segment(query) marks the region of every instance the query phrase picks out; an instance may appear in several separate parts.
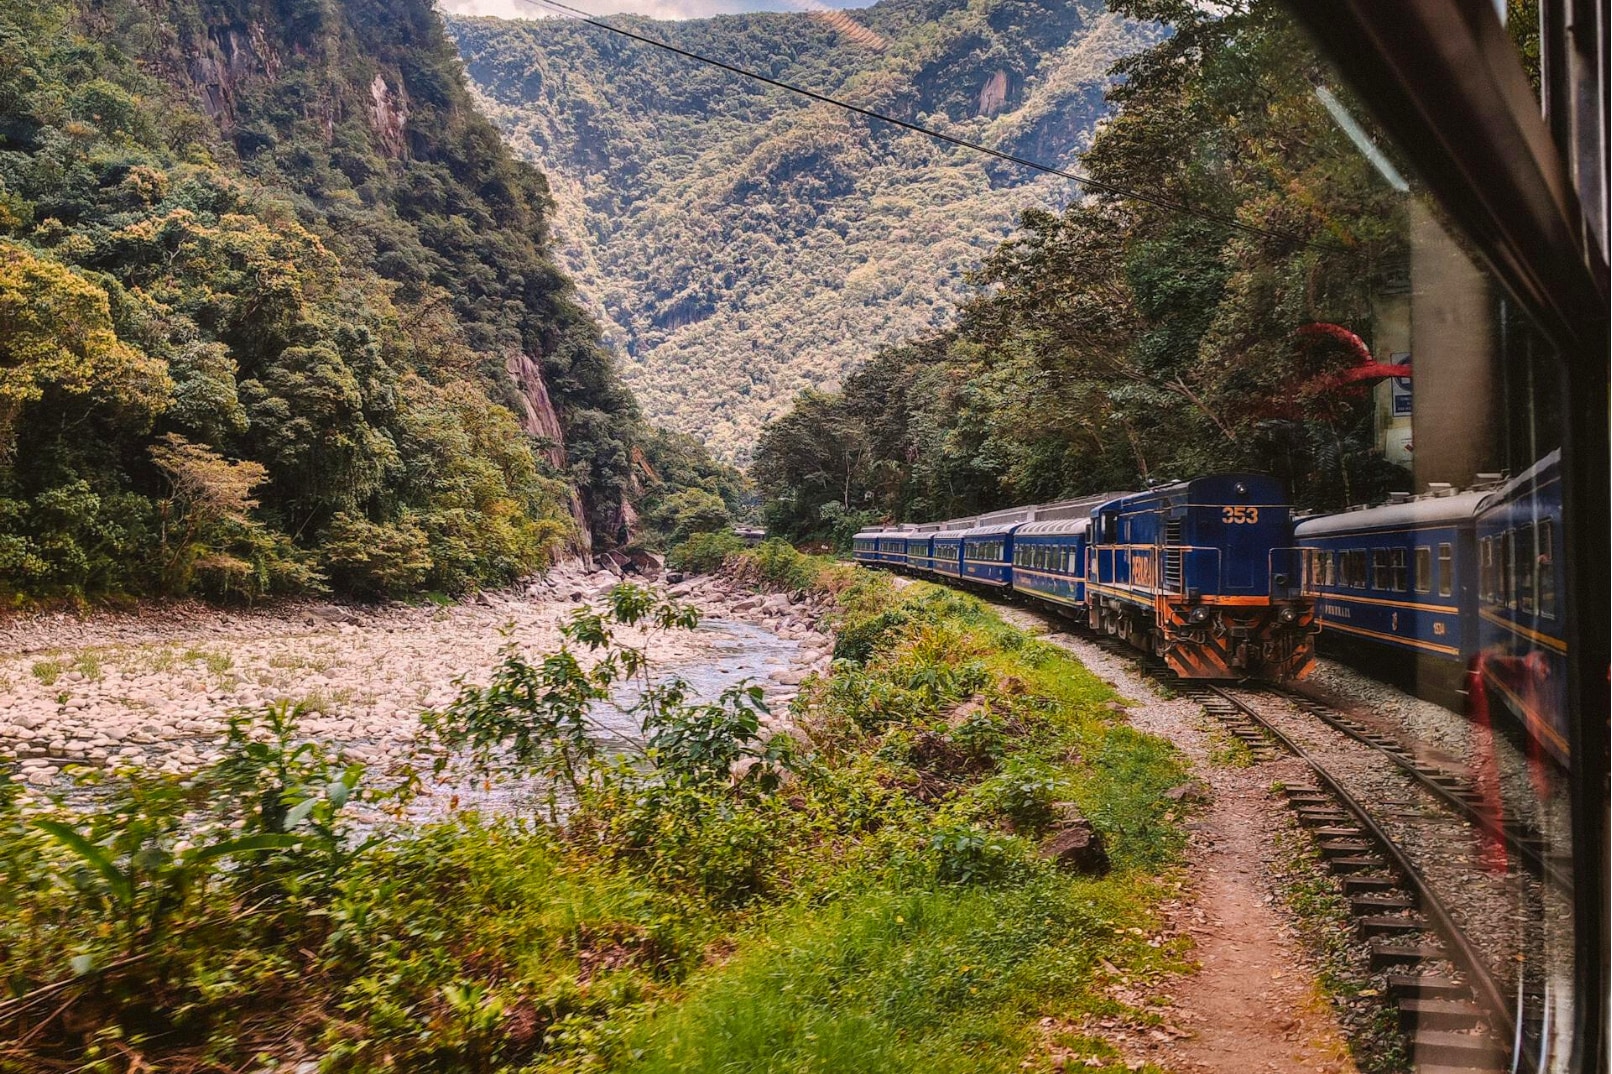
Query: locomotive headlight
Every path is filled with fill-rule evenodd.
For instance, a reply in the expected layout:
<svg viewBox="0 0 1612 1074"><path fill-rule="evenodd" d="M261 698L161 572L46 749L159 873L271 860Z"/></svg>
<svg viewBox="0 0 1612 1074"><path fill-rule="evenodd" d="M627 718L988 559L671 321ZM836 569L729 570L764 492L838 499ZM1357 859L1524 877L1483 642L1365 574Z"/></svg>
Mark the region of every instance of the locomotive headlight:
<svg viewBox="0 0 1612 1074"><path fill-rule="evenodd" d="M1298 611L1294 608L1289 606L1282 608L1279 614L1280 621L1285 624L1290 624L1296 621L1298 617Z"/></svg>
<svg viewBox="0 0 1612 1074"><path fill-rule="evenodd" d="M1189 622L1196 624L1201 624L1207 621L1210 616L1210 612L1208 608L1200 606L1192 609L1188 616Z"/></svg>

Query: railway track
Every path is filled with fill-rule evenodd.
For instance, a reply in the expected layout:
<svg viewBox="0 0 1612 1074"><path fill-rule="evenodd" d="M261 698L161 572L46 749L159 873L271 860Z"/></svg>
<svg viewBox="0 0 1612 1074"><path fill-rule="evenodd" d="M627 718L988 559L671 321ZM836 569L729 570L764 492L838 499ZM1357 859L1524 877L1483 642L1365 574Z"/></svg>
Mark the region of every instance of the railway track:
<svg viewBox="0 0 1612 1074"><path fill-rule="evenodd" d="M1428 874L1425 855L1407 846L1403 823L1384 822L1357 792L1359 779L1339 772L1270 716L1232 691L1208 684L1172 682L1171 686L1200 705L1244 742L1255 735L1268 739L1265 756L1274 756L1277 748L1302 760L1313 773L1314 784L1287 784L1283 789L1287 804L1314 841L1324 864L1339 880L1358 930L1369 946L1371 969L1382 971L1418 1072L1433 1073L1511 1070L1507 1057L1518 1037L1508 985L1494 967L1495 957L1465 929ZM1448 832L1434 833L1435 845Z"/></svg>
<svg viewBox="0 0 1612 1074"><path fill-rule="evenodd" d="M1130 658L1179 695L1195 701L1262 764L1290 754L1310 768L1310 781L1283 786L1284 798L1347 898L1355 927L1369 949L1370 969L1381 976L1417 1070L1423 1074L1535 1071L1527 1056L1534 1025L1520 1025L1515 1015L1529 984L1513 953L1523 948L1505 922L1477 921L1477 935L1462 918L1484 915L1472 909L1512 906L1520 888L1542 881L1571 885L1557 863L1541 852L1537 838L1500 822L1465 775L1421 759L1410 746L1308 696L1266 686L1225 687L1178 678L1131 647L1106 638L1095 639L1105 650ZM1494 862L1466 862L1453 848L1485 843L1506 848L1510 855L1498 875ZM1453 906L1444 895L1454 889L1461 904Z"/></svg>

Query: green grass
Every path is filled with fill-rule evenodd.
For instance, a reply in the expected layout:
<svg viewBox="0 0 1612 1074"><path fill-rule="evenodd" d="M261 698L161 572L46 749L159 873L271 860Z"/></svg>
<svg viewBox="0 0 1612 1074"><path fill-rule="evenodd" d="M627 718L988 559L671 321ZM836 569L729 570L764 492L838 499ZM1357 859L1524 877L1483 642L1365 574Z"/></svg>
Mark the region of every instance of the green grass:
<svg viewBox="0 0 1612 1074"><path fill-rule="evenodd" d="M33 662L29 670L35 679L47 686L54 685L64 671L64 666L60 661L52 659Z"/></svg>
<svg viewBox="0 0 1612 1074"><path fill-rule="evenodd" d="M233 657L226 652L196 647L192 647L182 653L180 659L185 662L200 662L211 672L216 675L221 675L233 668Z"/></svg>
<svg viewBox="0 0 1612 1074"><path fill-rule="evenodd" d="M564 824L550 827L531 817L407 826L352 860L305 901L294 886L264 917L240 917L227 883L188 885L183 921L232 920L231 929L174 927L162 956L97 981L110 994L159 997L153 1016L182 1027L217 1066L243 1066L256 1054L320 1054L331 1073L394 1070L712 1072L1051 1072L1074 1056L1081 1070L1125 1070L1097 1027L1104 1018L1134 1026L1150 1017L1110 998L1115 984L1144 995L1148 981L1186 966L1178 941L1159 938L1158 902L1173 897L1183 835L1164 791L1186 779L1182 758L1167 742L1136 732L1112 704L1116 692L1062 650L1005 623L981 601L924 583L897 590L884 577L768 545L740 556L740 570L763 587L807 587L834 599L840 652L830 676L805 686L794 708L805 736L793 778L780 787L601 779ZM48 883L14 930L0 918L0 946L24 952L33 988L59 974L59 953L104 947L100 903L83 903L71 884ZM1112 868L1102 876L1069 875L1035 854L1071 802L1103 836ZM75 1054L70 1034L94 1032L94 1011L39 1038L58 1054ZM177 1032L140 1045L154 1062L185 1039ZM309 697L306 706L323 711L341 698Z"/></svg>
<svg viewBox="0 0 1612 1074"><path fill-rule="evenodd" d="M1038 1018L1109 1012L1114 1009L1094 985L1102 976L1099 958L1123 961L1135 972L1162 967L1165 958L1126 932L1148 894L1122 881L1073 880L1047 871L1026 883L1003 889L943 886L907 891L873 890L824 907L794 906L764 922L729 962L698 977L687 999L647 1022L631 1041L643 1058L627 1069L644 1074L742 1070L781 1070L879 1074L898 1071L959 1072L1017 1071L1036 1048Z"/></svg>

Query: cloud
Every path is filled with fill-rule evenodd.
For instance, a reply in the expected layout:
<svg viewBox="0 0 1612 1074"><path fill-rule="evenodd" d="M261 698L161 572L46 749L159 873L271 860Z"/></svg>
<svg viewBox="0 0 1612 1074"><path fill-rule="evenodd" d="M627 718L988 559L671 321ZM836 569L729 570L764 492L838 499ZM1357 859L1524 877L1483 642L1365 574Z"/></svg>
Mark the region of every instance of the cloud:
<svg viewBox="0 0 1612 1074"><path fill-rule="evenodd" d="M795 11L867 7L871 0L564 0L569 5L596 15L635 14L660 19L677 20L756 11ZM511 19L545 18L549 11L534 0L438 0L438 7L445 13L488 16Z"/></svg>

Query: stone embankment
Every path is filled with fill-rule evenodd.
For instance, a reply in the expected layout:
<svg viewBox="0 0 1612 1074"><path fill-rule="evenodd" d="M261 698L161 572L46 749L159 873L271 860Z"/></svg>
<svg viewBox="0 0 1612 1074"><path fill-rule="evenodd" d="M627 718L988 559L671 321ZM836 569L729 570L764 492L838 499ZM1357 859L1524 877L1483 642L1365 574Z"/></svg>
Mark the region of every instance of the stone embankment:
<svg viewBox="0 0 1612 1074"><path fill-rule="evenodd" d="M41 786L56 784L67 766L140 766L178 773L215 759L230 712L288 700L306 705L303 733L380 770L421 759L419 713L452 701L461 682L484 683L506 644L534 657L558 647L563 619L585 603L598 602L622 577L617 563L607 570L569 563L520 590L486 594L449 606L283 604L259 611L232 611L191 604L162 607L142 614L51 615L20 618L0 625L0 752L17 756L23 780ZM623 641L646 648L656 674L682 676L702 701L745 679L762 684L781 724L802 680L827 666L832 641L818 628L818 609L784 594L757 594L728 580L701 577L674 584L671 594L700 608L705 620L697 631L621 631Z"/></svg>

